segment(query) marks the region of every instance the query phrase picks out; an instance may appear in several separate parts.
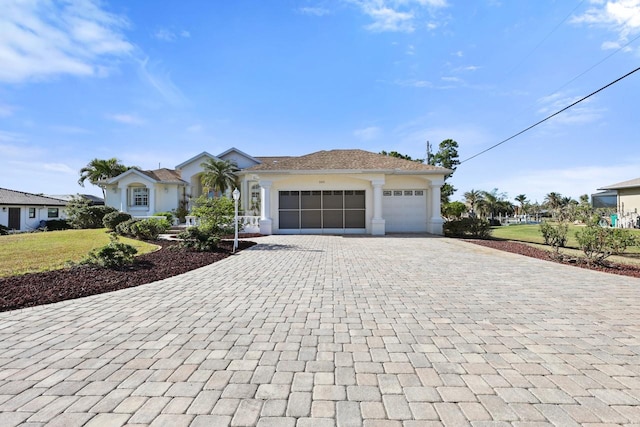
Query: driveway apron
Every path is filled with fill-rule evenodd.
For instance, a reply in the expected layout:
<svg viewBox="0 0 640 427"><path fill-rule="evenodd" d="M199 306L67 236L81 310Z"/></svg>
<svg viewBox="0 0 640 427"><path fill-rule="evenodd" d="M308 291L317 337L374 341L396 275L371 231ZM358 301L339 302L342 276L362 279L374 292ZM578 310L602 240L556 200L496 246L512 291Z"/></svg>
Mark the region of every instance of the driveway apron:
<svg viewBox="0 0 640 427"><path fill-rule="evenodd" d="M152 284L76 300L0 314L0 426L119 426L123 425L182 426L326 426L537 425L640 424L640 279L604 274L505 253L455 240L422 236L352 237L330 236L270 236L256 239L258 245L210 266Z"/></svg>

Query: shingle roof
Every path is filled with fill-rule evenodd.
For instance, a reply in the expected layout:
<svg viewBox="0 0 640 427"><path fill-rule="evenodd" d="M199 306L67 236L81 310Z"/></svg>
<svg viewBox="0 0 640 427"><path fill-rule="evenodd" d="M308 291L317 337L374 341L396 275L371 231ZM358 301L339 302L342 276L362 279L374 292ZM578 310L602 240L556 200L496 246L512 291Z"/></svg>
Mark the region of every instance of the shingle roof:
<svg viewBox="0 0 640 427"><path fill-rule="evenodd" d="M138 171L151 178L155 180L170 183L186 183L181 178L180 172L175 170L164 168L153 170L148 171L142 170L138 170Z"/></svg>
<svg viewBox="0 0 640 427"><path fill-rule="evenodd" d="M62 206L66 206L67 202L62 200L35 194L0 188L0 205L39 205Z"/></svg>
<svg viewBox="0 0 640 427"><path fill-rule="evenodd" d="M610 185L599 188L598 190L612 190L629 188L640 187L640 178L636 178L631 180L625 181Z"/></svg>
<svg viewBox="0 0 640 427"><path fill-rule="evenodd" d="M362 170L416 172L436 172L449 173L448 169L374 153L357 149L339 149L327 151L321 151L298 157L256 157L264 163L246 169L246 171L286 171L293 170L297 171L332 170Z"/></svg>

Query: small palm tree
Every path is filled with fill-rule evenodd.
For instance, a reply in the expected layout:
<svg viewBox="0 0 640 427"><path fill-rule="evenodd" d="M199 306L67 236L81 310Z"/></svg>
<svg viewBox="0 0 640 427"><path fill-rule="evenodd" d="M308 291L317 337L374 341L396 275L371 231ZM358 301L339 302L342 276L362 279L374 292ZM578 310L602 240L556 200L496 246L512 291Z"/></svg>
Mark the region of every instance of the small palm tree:
<svg viewBox="0 0 640 427"><path fill-rule="evenodd" d="M92 160L84 167L80 171L80 178L77 183L84 188L84 183L87 179L91 184L102 187L103 196L106 200L106 194L104 186L100 186L100 182L120 175L131 168L120 163L119 159L113 158L104 160L96 158Z"/></svg>
<svg viewBox="0 0 640 427"><path fill-rule="evenodd" d="M520 208L519 210L520 215L525 214L526 214L525 206L527 202L527 198L525 194L520 194L513 199L518 202L520 204Z"/></svg>
<svg viewBox="0 0 640 427"><path fill-rule="evenodd" d="M239 169L234 163L224 160L208 159L207 161L201 164L204 170L201 179L203 187L209 188L216 192L219 194L224 194L229 189L237 187L237 178L235 174Z"/></svg>
<svg viewBox="0 0 640 427"><path fill-rule="evenodd" d="M559 209L562 205L562 200L563 198L561 194L556 192L549 192L545 197L544 202L549 210L551 210L554 220Z"/></svg>
<svg viewBox="0 0 640 427"><path fill-rule="evenodd" d="M469 205L471 211L475 212L475 209L479 202L483 201L483 195L481 191L475 190L473 189L469 191L464 193L463 196L465 198L465 202Z"/></svg>

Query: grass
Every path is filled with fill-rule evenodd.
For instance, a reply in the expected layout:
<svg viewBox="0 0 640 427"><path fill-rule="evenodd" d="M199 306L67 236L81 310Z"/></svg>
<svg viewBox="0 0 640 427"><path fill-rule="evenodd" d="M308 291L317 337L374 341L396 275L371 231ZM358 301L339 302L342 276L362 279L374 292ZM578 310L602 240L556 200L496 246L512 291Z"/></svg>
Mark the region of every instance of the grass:
<svg viewBox="0 0 640 427"><path fill-rule="evenodd" d="M551 247L544 244L544 240L539 230L539 225L529 224L531 225L513 225L497 227L492 227L492 237L496 239L516 241L530 244L541 249L552 251ZM584 226L570 224L567 236L567 241L566 248L561 248L561 252L567 255L574 256L585 256L579 248L575 235L576 231L581 230ZM640 247L629 247L624 255L612 256L607 259L613 262L636 265L640 265ZM640 238L640 230L629 229L639 240Z"/></svg>
<svg viewBox="0 0 640 427"><path fill-rule="evenodd" d="M0 236L0 277L4 277L34 272L40 272L63 268L69 262L77 262L81 260L92 250L108 244L110 240L106 229L91 229L89 230L71 230L36 233L25 233ZM135 240L121 237L119 241L135 246L139 254L151 252L158 246Z"/></svg>

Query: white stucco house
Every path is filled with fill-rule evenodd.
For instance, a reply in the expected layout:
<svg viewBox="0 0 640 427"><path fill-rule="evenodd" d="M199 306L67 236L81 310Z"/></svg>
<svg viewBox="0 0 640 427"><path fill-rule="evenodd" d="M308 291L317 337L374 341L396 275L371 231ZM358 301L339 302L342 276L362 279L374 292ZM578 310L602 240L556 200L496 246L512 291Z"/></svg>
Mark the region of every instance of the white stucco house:
<svg viewBox="0 0 640 427"><path fill-rule="evenodd" d="M254 157L232 147L216 156L203 152L177 165L175 170L167 169L144 171L133 169L102 183L106 191L105 204L136 216L148 216L157 212L174 210L182 203L189 207L192 200L203 194L201 179L203 162L210 158L230 161L237 165L241 208L245 216L255 215L262 234L364 234L381 235L398 232L426 232L441 235L443 221L440 214L440 189L451 170L356 149L321 151L302 156Z"/></svg>
<svg viewBox="0 0 640 427"><path fill-rule="evenodd" d="M29 231L37 229L40 225L41 221L64 219L64 208L67 204L67 201L45 196L2 188L0 188L0 225L16 231Z"/></svg>
<svg viewBox="0 0 640 427"><path fill-rule="evenodd" d="M640 227L640 178L637 178L605 186L598 189L601 190L614 192L616 196L616 209L618 218L617 225L626 228L636 228Z"/></svg>

